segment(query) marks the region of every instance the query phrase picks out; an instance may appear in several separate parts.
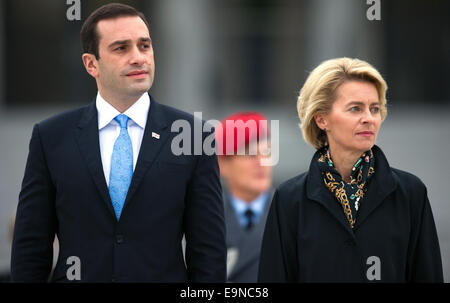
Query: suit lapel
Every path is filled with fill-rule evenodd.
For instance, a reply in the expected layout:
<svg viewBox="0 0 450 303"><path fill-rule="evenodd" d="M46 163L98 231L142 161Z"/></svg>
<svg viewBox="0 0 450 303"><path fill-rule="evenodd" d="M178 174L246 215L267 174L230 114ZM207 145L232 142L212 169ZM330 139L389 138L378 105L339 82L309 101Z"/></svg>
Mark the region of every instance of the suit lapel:
<svg viewBox="0 0 450 303"><path fill-rule="evenodd" d="M229 242L234 244L239 242L239 240L242 234L242 228L239 222L235 211L230 201L231 197L230 197L228 192L227 191L224 195L224 199L225 205L224 207L225 217L227 228L227 235Z"/></svg>
<svg viewBox="0 0 450 303"><path fill-rule="evenodd" d="M241 245L239 245L243 233L242 228L238 221L236 214L232 205L231 204L229 193L224 189L224 209L225 219L227 234L227 271L227 278L229 278L235 274L236 270L239 270L240 264L240 260L242 256L241 251Z"/></svg>
<svg viewBox="0 0 450 303"><path fill-rule="evenodd" d="M100 149L98 131L98 117L95 102L92 102L86 109L78 125L76 132L76 139L81 153L88 167L88 169L99 192L108 209L110 210L111 215L115 216L104 175L100 153Z"/></svg>
<svg viewBox="0 0 450 303"><path fill-rule="evenodd" d="M241 270L247 268L249 263L257 259L259 255L262 236L264 232L266 218L268 214L273 196L273 190L271 190L267 197L267 200L264 206L264 211L260 219L250 232L246 232L240 224L230 200L231 198L227 192L224 196L225 206L225 215L227 227L227 235L229 241L232 245L227 249L229 253L231 248L237 249L237 260L233 260L233 266L227 270L229 277L239 274Z"/></svg>
<svg viewBox="0 0 450 303"><path fill-rule="evenodd" d="M143 179L148 169L152 166L170 135L170 129L167 127L169 123L165 115L165 111L159 103L157 103L150 95L151 103L143 138L138 157L136 166L127 195L123 211L124 212L126 207L131 203L133 196ZM156 134L156 137L152 134Z"/></svg>

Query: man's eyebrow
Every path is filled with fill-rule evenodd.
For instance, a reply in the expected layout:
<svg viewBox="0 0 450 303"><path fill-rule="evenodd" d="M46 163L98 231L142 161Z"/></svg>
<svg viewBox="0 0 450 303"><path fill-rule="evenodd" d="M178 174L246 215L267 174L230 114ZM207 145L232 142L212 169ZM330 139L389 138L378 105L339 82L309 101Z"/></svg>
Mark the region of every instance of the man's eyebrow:
<svg viewBox="0 0 450 303"><path fill-rule="evenodd" d="M119 40L115 41L108 46L109 48L113 48L114 46L127 44L131 43L131 40L127 39L129 40ZM151 44L152 39L148 37L144 37L139 39L139 42L150 42Z"/></svg>
<svg viewBox="0 0 450 303"><path fill-rule="evenodd" d="M151 43L152 42L151 38L147 37L143 38L140 38L139 41L142 42L150 42Z"/></svg>
<svg viewBox="0 0 450 303"><path fill-rule="evenodd" d="M131 40L117 40L119 41L115 41L108 46L110 48L111 48L117 45L122 45L127 44L131 42Z"/></svg>

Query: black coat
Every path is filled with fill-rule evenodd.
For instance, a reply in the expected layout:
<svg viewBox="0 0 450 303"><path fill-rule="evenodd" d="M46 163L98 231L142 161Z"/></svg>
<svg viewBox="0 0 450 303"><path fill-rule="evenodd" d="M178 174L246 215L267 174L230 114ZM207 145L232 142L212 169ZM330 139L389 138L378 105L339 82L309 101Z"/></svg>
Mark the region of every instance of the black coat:
<svg viewBox="0 0 450 303"><path fill-rule="evenodd" d="M325 186L317 164L318 152L314 155L308 172L286 181L276 191L268 217L261 251L259 273L259 282L443 282L443 277L441 256L436 229L425 185L415 176L409 173L390 167L383 153L378 147L374 145L373 150L375 158L375 173L368 185L368 190L359 208L354 229L351 229L341 206L330 191Z"/></svg>
<svg viewBox="0 0 450 303"><path fill-rule="evenodd" d="M32 282L46 281L51 271L54 235L58 236L60 250L52 281L68 282L67 272L72 268L69 258L78 257L80 261L80 282L226 282L226 252L222 194L216 155L174 155L171 149L171 142L178 133L170 131L172 122L178 120L187 121L191 127L191 136L195 117L158 103L152 98L139 155L120 220L116 220L102 168L98 135L98 120L95 102L82 108L49 119L36 125L30 143L30 149L18 205L12 250L11 264L13 281ZM184 233L186 237L186 267L184 262L181 241Z"/></svg>

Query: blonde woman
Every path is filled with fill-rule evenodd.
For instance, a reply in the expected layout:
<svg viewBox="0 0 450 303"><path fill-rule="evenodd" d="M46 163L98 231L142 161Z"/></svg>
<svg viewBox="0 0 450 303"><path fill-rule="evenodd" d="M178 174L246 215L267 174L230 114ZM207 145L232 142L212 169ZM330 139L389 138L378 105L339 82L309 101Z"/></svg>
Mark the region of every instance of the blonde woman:
<svg viewBox="0 0 450 303"><path fill-rule="evenodd" d="M267 220L262 247L259 271L259 282L443 282L441 255L436 229L425 185L414 175L391 167L382 151L375 143L380 126L387 114L385 93L387 86L379 72L368 63L357 59L340 58L325 61L312 71L300 92L297 107L304 139L317 150L313 157L308 171L282 184L276 191Z"/></svg>

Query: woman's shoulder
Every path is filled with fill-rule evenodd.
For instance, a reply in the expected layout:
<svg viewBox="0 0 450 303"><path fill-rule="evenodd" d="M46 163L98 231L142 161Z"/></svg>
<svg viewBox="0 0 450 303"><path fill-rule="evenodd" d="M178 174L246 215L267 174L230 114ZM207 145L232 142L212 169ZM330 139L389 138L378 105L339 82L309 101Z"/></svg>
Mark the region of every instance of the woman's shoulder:
<svg viewBox="0 0 450 303"><path fill-rule="evenodd" d="M392 171L394 177L399 185L405 187L409 189L426 189L426 187L422 180L417 176L409 172L391 167L391 171Z"/></svg>
<svg viewBox="0 0 450 303"><path fill-rule="evenodd" d="M306 182L307 172L301 174L287 180L280 184L276 189L272 202L272 208L271 212L275 212L279 218L282 218L283 224L287 224L290 230L295 230L297 225L296 224L298 217L298 210L304 195L304 191Z"/></svg>
<svg viewBox="0 0 450 303"><path fill-rule="evenodd" d="M397 183L397 187L396 192L400 193L400 197L404 197L408 198L404 201L409 201L411 208L418 210L423 209L424 204L428 203L428 196L427 189L425 185L420 178L413 174L396 168L391 168L393 176Z"/></svg>
<svg viewBox="0 0 450 303"><path fill-rule="evenodd" d="M307 176L307 172L303 172L305 173L300 174L285 181L280 184L277 189L280 193L280 191L286 192L286 191L290 192L292 191L299 190L299 186L300 188L303 183L304 185Z"/></svg>
<svg viewBox="0 0 450 303"><path fill-rule="evenodd" d="M426 191L426 187L420 178L413 174L409 172L395 168L391 167L384 154L378 146L374 146L373 149L375 155L376 163L378 162L377 168L375 170L375 174L381 173L379 183L382 184L385 177L390 178L391 174L394 180L394 181L400 189L403 189L408 192L416 194L422 194Z"/></svg>
<svg viewBox="0 0 450 303"><path fill-rule="evenodd" d="M280 201L286 201L294 202L296 201L295 197L301 197L305 188L306 181L308 172L304 172L283 182L277 187L276 192L277 199ZM289 203L285 202L283 203Z"/></svg>

